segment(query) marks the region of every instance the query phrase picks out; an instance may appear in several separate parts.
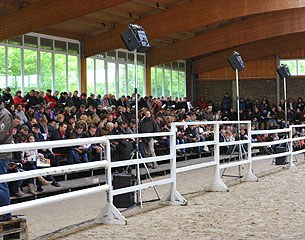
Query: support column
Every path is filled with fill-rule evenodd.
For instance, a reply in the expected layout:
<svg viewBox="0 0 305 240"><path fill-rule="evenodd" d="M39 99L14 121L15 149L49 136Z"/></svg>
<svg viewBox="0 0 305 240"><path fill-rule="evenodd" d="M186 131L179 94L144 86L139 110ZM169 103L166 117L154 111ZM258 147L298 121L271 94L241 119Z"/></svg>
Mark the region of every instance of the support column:
<svg viewBox="0 0 305 240"><path fill-rule="evenodd" d="M151 67L147 66L146 67L146 83L145 81L146 87L145 85L146 89L146 96L150 96L151 94Z"/></svg>
<svg viewBox="0 0 305 240"><path fill-rule="evenodd" d="M81 93L86 93L87 91L87 71L86 73L87 69L86 58L81 58L81 72L80 87Z"/></svg>
<svg viewBox="0 0 305 240"><path fill-rule="evenodd" d="M280 78L278 74L276 74L276 99L277 107L280 103ZM279 68L280 65L279 54L276 54L275 57L276 58L275 62L276 66L275 67L276 69Z"/></svg>
<svg viewBox="0 0 305 240"><path fill-rule="evenodd" d="M234 79L232 82L232 104L233 108L237 111L237 97L236 99L237 93L237 89L236 82Z"/></svg>
<svg viewBox="0 0 305 240"><path fill-rule="evenodd" d="M194 64L192 60L187 60L186 63L186 97L189 98L194 98L194 102L197 102L196 95L196 90L195 92L196 86L196 75L194 72Z"/></svg>

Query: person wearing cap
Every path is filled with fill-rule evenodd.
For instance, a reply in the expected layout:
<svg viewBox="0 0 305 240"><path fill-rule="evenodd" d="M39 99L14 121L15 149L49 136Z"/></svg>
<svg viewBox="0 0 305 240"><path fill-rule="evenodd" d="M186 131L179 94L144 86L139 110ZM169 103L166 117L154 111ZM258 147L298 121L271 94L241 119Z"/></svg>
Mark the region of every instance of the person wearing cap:
<svg viewBox="0 0 305 240"><path fill-rule="evenodd" d="M11 114L4 106L4 101L3 97L0 97L0 144L10 144L12 143L13 131L13 118ZM1 183L0 184L0 207L2 206L6 206L10 204L10 194L8 184L5 182ZM9 162L12 158L12 152L3 152L5 153L0 153L0 175L5 174L7 173L8 169L8 164ZM0 215L0 221L6 221L11 219L11 215L9 212L8 214Z"/></svg>

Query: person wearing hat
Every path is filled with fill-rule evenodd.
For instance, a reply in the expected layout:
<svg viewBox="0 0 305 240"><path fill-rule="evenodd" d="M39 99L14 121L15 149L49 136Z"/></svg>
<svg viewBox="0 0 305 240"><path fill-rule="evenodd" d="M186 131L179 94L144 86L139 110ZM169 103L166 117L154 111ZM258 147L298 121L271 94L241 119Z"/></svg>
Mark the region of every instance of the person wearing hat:
<svg viewBox="0 0 305 240"><path fill-rule="evenodd" d="M3 97L0 97L0 144L11 144L13 135L12 133L13 131L13 118L11 114L4 106L4 101ZM1 183L0 184L0 207L2 206L6 206L10 204L10 194L8 184L5 182ZM5 153L0 153L0 175L5 174L7 173L8 169L8 164L9 162L12 158L12 153L10 152L3 152ZM0 215L0 221L6 221L11 219L11 215L9 212L8 214Z"/></svg>
<svg viewBox="0 0 305 240"><path fill-rule="evenodd" d="M20 104L21 104L23 107L26 101L25 100L21 95L22 92L19 90L18 91L17 90L13 99L14 105L16 105L16 106Z"/></svg>

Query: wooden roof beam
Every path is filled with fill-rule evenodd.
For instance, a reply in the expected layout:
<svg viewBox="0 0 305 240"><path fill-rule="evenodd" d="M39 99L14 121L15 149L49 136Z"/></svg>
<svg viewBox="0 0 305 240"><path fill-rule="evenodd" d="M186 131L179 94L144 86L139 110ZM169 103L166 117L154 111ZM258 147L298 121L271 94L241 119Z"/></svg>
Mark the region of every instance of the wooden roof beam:
<svg viewBox="0 0 305 240"><path fill-rule="evenodd" d="M139 3L143 5L144 5L158 9L164 10L168 9L168 7L161 3L157 2L152 2L145 0L131 0L134 2Z"/></svg>
<svg viewBox="0 0 305 240"><path fill-rule="evenodd" d="M107 13L118 16L129 19L136 20L141 19L141 16L138 15L130 12L122 11L124 10L114 9L105 9L104 12Z"/></svg>
<svg viewBox="0 0 305 240"><path fill-rule="evenodd" d="M305 31L305 25L303 24L305 20L305 8L299 8L283 11L279 11L250 18L240 22L237 22L228 26L193 37L166 47L152 50L148 57L150 65L153 66L177 60L190 58L211 52L225 50L237 46L269 38Z"/></svg>
<svg viewBox="0 0 305 240"><path fill-rule="evenodd" d="M86 17L81 17L79 18L71 20L74 21L80 24L83 24L92 27L107 29L114 29L116 26L116 24L105 22L101 21L97 19Z"/></svg>
<svg viewBox="0 0 305 240"><path fill-rule="evenodd" d="M113 0L109 1L93 0L51 0L41 0L29 5L22 9L22 11L17 10L10 14L0 17L0 41L8 39L13 37L31 32L66 21L101 10L112 7L117 5L129 1L127 0Z"/></svg>
<svg viewBox="0 0 305 240"><path fill-rule="evenodd" d="M13 9L21 9L25 7L26 6L26 2L23 2L11 0L1 0L0 3L0 7L4 8Z"/></svg>
<svg viewBox="0 0 305 240"><path fill-rule="evenodd" d="M194 62L194 72L199 73L213 70L221 68L229 65L227 58L231 55L233 50L239 52L245 62L248 61L258 59L269 56L273 55L290 50L297 49L305 47L304 41L305 37L305 32L300 32L302 33L291 34L273 38L250 43L245 45L238 46L233 49L228 50L215 54L211 56L205 57Z"/></svg>
<svg viewBox="0 0 305 240"><path fill-rule="evenodd" d="M193 0L193 1L180 4L173 7L165 11L152 15L146 17L135 22L143 27L147 33L150 39L168 36L184 31L188 31L197 28L235 18L240 17L274 11L305 7L305 1L293 0L288 1L268 0L269 1L261 0L246 0L242 1L238 0L231 0L229 5L227 0L204 1L200 0ZM85 55L86 57L94 55L98 53L124 47L124 45L119 34L127 29L127 24L118 26L117 28L97 35L88 37L84 39L85 47Z"/></svg>

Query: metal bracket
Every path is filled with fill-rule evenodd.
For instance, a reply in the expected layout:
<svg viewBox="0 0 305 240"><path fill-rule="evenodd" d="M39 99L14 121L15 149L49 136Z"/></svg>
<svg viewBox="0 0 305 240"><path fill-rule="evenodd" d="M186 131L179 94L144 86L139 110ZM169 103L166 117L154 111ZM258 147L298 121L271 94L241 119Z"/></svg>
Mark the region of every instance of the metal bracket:
<svg viewBox="0 0 305 240"><path fill-rule="evenodd" d="M111 203L107 203L107 205L95 219L95 223L112 224L123 225L127 225L127 221L126 219L115 206Z"/></svg>
<svg viewBox="0 0 305 240"><path fill-rule="evenodd" d="M174 191L174 193L173 194L171 189L170 191L167 192L165 196L161 199L161 203L159 204L167 205L178 206L176 205L185 206L188 204L188 201L184 198L182 196L178 191Z"/></svg>

